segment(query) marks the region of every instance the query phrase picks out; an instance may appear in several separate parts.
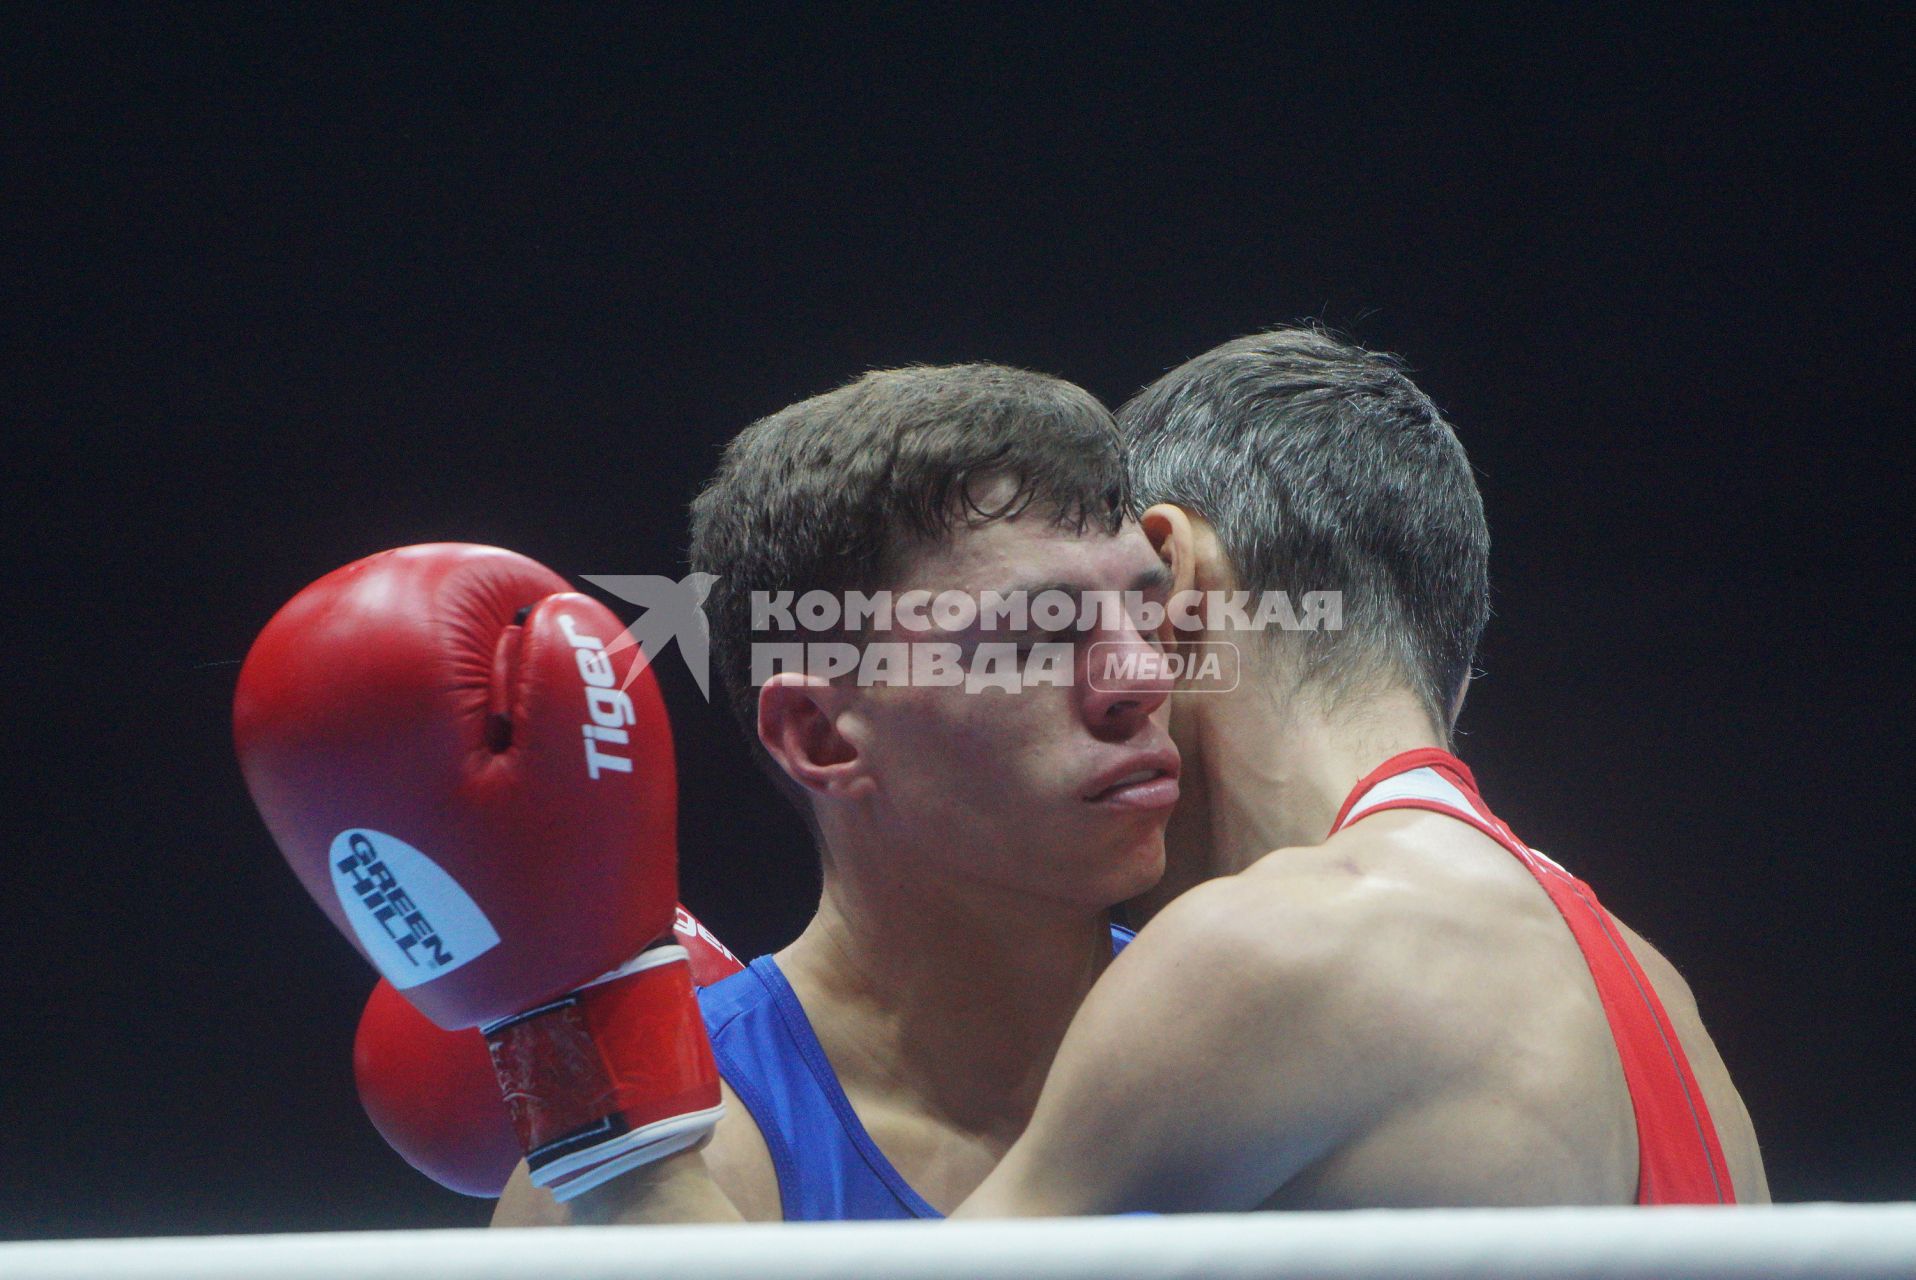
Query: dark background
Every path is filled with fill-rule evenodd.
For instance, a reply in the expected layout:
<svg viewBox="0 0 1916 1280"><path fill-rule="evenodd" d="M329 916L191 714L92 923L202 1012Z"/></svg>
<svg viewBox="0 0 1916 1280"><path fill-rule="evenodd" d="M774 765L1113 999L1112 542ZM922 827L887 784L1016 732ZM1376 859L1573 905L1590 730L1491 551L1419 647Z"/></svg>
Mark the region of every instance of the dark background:
<svg viewBox="0 0 1916 1280"><path fill-rule="evenodd" d="M1907 608L1907 147L1891 121L1909 92L1911 32L1902 18L1786 11L1683 17L1263 7L1121 17L711 9L699 17L463 7L410 17L328 6L296 19L234 9L63 8L9 19L5 59L8 497L9 840L0 1057L0 1233L29 1236L479 1224L487 1206L437 1190L387 1151L356 1108L349 1040L372 976L287 875L242 789L227 734L235 662L277 605L324 570L390 545L449 538L507 544L571 573L682 572L685 507L727 437L756 417L876 365L992 358L1070 376L1114 403L1173 363L1254 327L1316 315L1409 358L1471 449L1495 530L1497 602L1461 749L1516 829L1573 867L1686 972L1755 1117L1778 1198L1908 1198L1911 1194ZM687 901L745 955L783 943L812 906L811 854L714 707L673 661L663 667L683 753Z"/></svg>

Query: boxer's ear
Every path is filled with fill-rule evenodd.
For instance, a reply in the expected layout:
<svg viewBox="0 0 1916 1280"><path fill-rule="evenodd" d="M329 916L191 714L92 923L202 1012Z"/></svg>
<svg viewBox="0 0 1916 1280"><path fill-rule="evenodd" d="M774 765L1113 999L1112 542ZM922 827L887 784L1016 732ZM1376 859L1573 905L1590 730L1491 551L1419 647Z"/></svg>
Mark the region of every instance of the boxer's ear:
<svg viewBox="0 0 1916 1280"><path fill-rule="evenodd" d="M814 793L842 799L872 785L865 757L854 741L842 731L839 721L849 691L818 676L782 671L770 677L760 689L757 727L760 740L769 754L797 784Z"/></svg>
<svg viewBox="0 0 1916 1280"><path fill-rule="evenodd" d="M1171 588L1173 594L1198 588L1200 542L1209 531L1207 525L1201 530L1188 512L1175 504L1159 503L1148 508L1141 517L1141 527L1162 561L1171 570L1173 577Z"/></svg>
<svg viewBox="0 0 1916 1280"><path fill-rule="evenodd" d="M1171 591L1190 590L1198 577L1198 559L1196 555L1196 532L1192 527L1192 518L1185 509L1170 502L1160 502L1147 510L1138 521L1144 528L1144 537L1152 539L1152 549L1171 571Z"/></svg>

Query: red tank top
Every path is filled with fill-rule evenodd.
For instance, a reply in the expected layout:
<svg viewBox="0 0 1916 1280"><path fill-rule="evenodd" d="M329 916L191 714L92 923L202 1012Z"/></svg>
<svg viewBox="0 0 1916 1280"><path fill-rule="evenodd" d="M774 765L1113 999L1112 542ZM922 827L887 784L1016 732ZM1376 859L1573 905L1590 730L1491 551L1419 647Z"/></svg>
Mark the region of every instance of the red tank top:
<svg viewBox="0 0 1916 1280"><path fill-rule="evenodd" d="M1470 770L1452 755L1438 749L1420 749L1394 756L1358 782L1332 825L1332 835L1369 814L1398 809L1418 809L1447 815L1471 825L1506 848L1539 882L1566 921L1591 970L1618 1051L1637 1124L1639 1152L1638 1204L1734 1203L1735 1195L1712 1120L1681 1045L1658 996L1612 920L1586 885L1541 853L1529 848L1484 804Z"/></svg>

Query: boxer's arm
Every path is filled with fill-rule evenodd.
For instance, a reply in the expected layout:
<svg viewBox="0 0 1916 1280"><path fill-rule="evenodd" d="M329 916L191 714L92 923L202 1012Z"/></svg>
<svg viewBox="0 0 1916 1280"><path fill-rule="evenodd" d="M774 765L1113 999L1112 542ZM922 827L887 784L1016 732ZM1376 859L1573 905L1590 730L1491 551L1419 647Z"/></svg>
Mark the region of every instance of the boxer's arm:
<svg viewBox="0 0 1916 1280"><path fill-rule="evenodd" d="M684 1223L742 1221L741 1214L714 1181L701 1151L691 1149L636 1168L561 1205L548 1192L533 1185L524 1163L517 1168L500 1199L491 1225L498 1228L544 1226L679 1224Z"/></svg>
<svg viewBox="0 0 1916 1280"><path fill-rule="evenodd" d="M558 1203L549 1192L531 1185L527 1164L523 1160L514 1168L497 1204L489 1226L496 1228L539 1227L574 1225L574 1215L569 1207Z"/></svg>
<svg viewBox="0 0 1916 1280"><path fill-rule="evenodd" d="M497 1203L491 1226L512 1227L781 1220L781 1201L770 1153L751 1115L728 1086L721 1086L727 1111L702 1149L684 1152L625 1174L562 1205L548 1192L532 1185L523 1161L516 1170Z"/></svg>
<svg viewBox="0 0 1916 1280"><path fill-rule="evenodd" d="M1405 1038L1422 1035L1431 1019L1363 970L1362 946L1330 922L1349 914L1341 897L1354 891L1335 877L1236 877L1212 882L1185 894L1150 923L1097 983L1065 1036L1029 1128L997 1169L958 1211L967 1217L1254 1209L1294 1175L1365 1130L1376 1114L1420 1088L1406 1064L1426 1056L1404 1052Z"/></svg>

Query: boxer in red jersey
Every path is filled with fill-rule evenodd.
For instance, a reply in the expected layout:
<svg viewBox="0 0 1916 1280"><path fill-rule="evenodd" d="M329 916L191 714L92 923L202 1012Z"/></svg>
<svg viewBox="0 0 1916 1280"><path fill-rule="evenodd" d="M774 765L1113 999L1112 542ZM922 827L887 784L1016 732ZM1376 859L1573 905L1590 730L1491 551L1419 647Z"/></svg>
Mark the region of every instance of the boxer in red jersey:
<svg viewBox="0 0 1916 1280"><path fill-rule="evenodd" d="M1467 458L1438 411L1391 360L1302 328L1233 341L1167 374L1122 411L1146 528L1183 591L1341 591L1342 630L1184 635L1238 644L1244 669L1237 690L1174 698L1171 728L1184 756L1183 797L1167 832L1168 875L1144 907L1160 910L1087 997L1059 1051L1028 1130L960 1212L992 1215L1378 1206L1757 1202L1769 1194L1751 1121L1675 967L1601 907L1587 886L1524 844L1485 806L1468 769L1447 750L1487 607L1487 530Z"/></svg>

